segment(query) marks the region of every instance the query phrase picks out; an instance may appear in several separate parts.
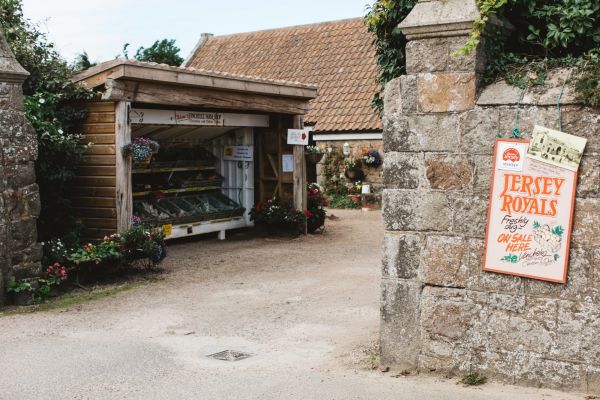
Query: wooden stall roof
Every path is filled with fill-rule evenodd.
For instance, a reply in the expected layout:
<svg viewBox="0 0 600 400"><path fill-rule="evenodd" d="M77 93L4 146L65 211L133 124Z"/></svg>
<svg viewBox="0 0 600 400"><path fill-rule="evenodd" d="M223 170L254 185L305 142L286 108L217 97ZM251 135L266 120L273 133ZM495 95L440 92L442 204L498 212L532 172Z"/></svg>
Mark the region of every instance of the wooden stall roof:
<svg viewBox="0 0 600 400"><path fill-rule="evenodd" d="M73 81L85 83L89 88L103 88L102 101L128 101L142 103L165 104L251 110L267 112L278 112L290 114L305 114L308 110L308 101L317 96L317 85L232 74L193 68L175 67L161 64L122 59L110 60L73 76Z"/></svg>

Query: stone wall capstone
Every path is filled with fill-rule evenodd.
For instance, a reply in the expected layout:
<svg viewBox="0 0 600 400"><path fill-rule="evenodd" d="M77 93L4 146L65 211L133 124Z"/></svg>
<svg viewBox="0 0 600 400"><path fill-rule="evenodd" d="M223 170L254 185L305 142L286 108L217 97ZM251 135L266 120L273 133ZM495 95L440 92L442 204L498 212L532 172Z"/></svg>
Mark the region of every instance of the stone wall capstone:
<svg viewBox="0 0 600 400"><path fill-rule="evenodd" d="M5 303L5 282L11 275L19 278L34 275L40 272L41 247L37 242L37 231L36 224L40 209L40 201L38 187L36 183L34 162L37 156L37 143L35 133L24 112L22 84L29 74L18 64L0 29L0 234L0 307Z"/></svg>
<svg viewBox="0 0 600 400"><path fill-rule="evenodd" d="M562 100L562 122L564 132L586 137L588 141L579 174L568 281L566 285L482 272L482 260L491 175L493 145L497 133L509 134L514 126L516 106L521 91L501 82L484 88L478 86L483 56L477 51L467 57L454 57L450 54L466 40L474 15L475 0L428 0L419 2L412 13L401 25L409 40L407 51L408 74L388 83L385 94L384 145L385 150L383 209L385 226L380 341L382 362L418 371L460 376L469 372L479 372L491 378L511 383L600 393L600 152L600 111L575 104L572 85L568 85ZM522 102L519 127L528 139L535 123L558 130L557 99L568 70L551 73L544 85L527 90Z"/></svg>

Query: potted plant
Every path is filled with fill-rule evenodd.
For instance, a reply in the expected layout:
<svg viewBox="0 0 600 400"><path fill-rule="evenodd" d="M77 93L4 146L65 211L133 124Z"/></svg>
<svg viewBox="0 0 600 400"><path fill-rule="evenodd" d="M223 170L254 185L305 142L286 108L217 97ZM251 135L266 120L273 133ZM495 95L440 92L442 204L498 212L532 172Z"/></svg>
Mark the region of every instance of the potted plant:
<svg viewBox="0 0 600 400"><path fill-rule="evenodd" d="M149 139L144 137L139 137L134 139L131 143L123 146L121 150L124 156L130 156L135 164L149 164L154 154L157 153L160 147L158 142Z"/></svg>
<svg viewBox="0 0 600 400"><path fill-rule="evenodd" d="M317 146L306 146L305 149L305 155L306 161L312 164L317 164L322 160L324 153L323 149L321 147Z"/></svg>
<svg viewBox="0 0 600 400"><path fill-rule="evenodd" d="M366 165L373 168L378 168L382 163L383 162L381 156L377 150L371 149L369 150L365 149L364 151L363 149L363 154L361 159L364 165Z"/></svg>
<svg viewBox="0 0 600 400"><path fill-rule="evenodd" d="M306 216L304 212L296 209L289 204L277 198L273 198L263 203L257 203L250 213L251 218L259 228L263 230L267 235L282 234L298 235L301 227L306 220Z"/></svg>
<svg viewBox="0 0 600 400"><path fill-rule="evenodd" d="M313 233L324 227L325 223L326 212L324 209L329 203L328 198L324 194L323 188L319 185L315 183L311 183L307 185L307 201L308 199L307 209L305 213L307 220L307 229L308 233Z"/></svg>
<svg viewBox="0 0 600 400"><path fill-rule="evenodd" d="M33 296L35 288L34 280L30 279L21 279L17 280L13 275L7 282L6 287L6 291L13 294L13 300L15 304L20 306L24 306L32 304L33 300Z"/></svg>
<svg viewBox="0 0 600 400"><path fill-rule="evenodd" d="M362 179L363 173L361 168L362 166L361 160L357 159L349 159L344 163L345 170L345 174L347 178L353 181L357 180Z"/></svg>
<svg viewBox="0 0 600 400"><path fill-rule="evenodd" d="M361 204L361 200L362 196L361 197L362 187L362 183L361 181L357 181L353 183L348 183L346 187L347 187L350 199L354 204L359 205Z"/></svg>

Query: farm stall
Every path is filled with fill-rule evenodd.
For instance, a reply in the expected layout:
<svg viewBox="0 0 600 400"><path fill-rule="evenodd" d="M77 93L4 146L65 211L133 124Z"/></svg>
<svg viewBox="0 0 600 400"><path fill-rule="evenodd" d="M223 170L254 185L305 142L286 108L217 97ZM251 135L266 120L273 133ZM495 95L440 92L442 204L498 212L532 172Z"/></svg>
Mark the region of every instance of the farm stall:
<svg viewBox="0 0 600 400"><path fill-rule="evenodd" d="M168 239L214 232L223 240L226 230L252 226L249 213L254 203L274 196L292 199L299 210L305 208L306 170L302 146L288 146L286 138L288 128L303 128L303 116L308 110L308 101L316 96L317 90L314 85L271 80L119 59L95 66L75 76L74 80L85 84L97 92L96 99L85 104L89 114L81 129L86 141L93 144L81 164L71 195L75 213L87 227L90 237L98 238L130 228L133 218L140 218L142 222L162 227ZM158 142L161 149L146 162L136 164L120 150L138 137ZM293 159L293 172L282 165Z"/></svg>

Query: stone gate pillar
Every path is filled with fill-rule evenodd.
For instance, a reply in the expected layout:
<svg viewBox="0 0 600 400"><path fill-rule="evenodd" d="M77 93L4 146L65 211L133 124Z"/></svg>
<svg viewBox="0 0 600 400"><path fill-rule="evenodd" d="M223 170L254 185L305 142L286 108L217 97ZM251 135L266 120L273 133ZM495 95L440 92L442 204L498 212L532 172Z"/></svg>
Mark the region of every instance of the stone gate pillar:
<svg viewBox="0 0 600 400"><path fill-rule="evenodd" d="M478 15L476 0L421 0L400 27L407 37L407 75L391 81L386 87L383 143L385 152L383 210L385 226L381 314L381 360L385 364L448 376L477 372L491 379L511 383L600 393L600 223L600 109L577 104L567 70L550 71L545 83L522 91L503 82L478 87L484 60L480 48L467 57L455 57L451 54L465 43L473 21ZM528 139L535 124L558 129L557 115L562 115L562 131L586 138L588 142L580 166L570 250L568 279L566 285L482 271L482 266L494 144L497 133L509 134L515 125L518 108L520 130ZM562 108L556 107L561 97Z"/></svg>
<svg viewBox="0 0 600 400"><path fill-rule="evenodd" d="M384 149L385 153L383 206L385 229L381 314L381 357L383 363L398 365L403 368L414 369L419 367L424 345L421 330L422 299L426 285L445 282L453 279L452 273L460 263L461 239L455 235L460 232L477 230L484 219L485 200L465 191L471 186L474 170L471 162L456 153L460 152L459 114L474 108L480 74L485 66L481 52L478 48L468 56L452 56L453 52L464 45L479 13L475 0L421 0L400 26L408 41L406 51L407 74L389 83L386 89L384 117ZM469 226L469 216L478 218L477 226Z"/></svg>
<svg viewBox="0 0 600 400"><path fill-rule="evenodd" d="M36 224L40 209L39 191L36 183L34 163L37 156L37 144L35 132L24 114L24 107L22 85L29 73L17 62L0 29L0 307L4 302L4 287L6 279L10 276L23 277L38 273L40 269L41 247L37 242L37 231Z"/></svg>

